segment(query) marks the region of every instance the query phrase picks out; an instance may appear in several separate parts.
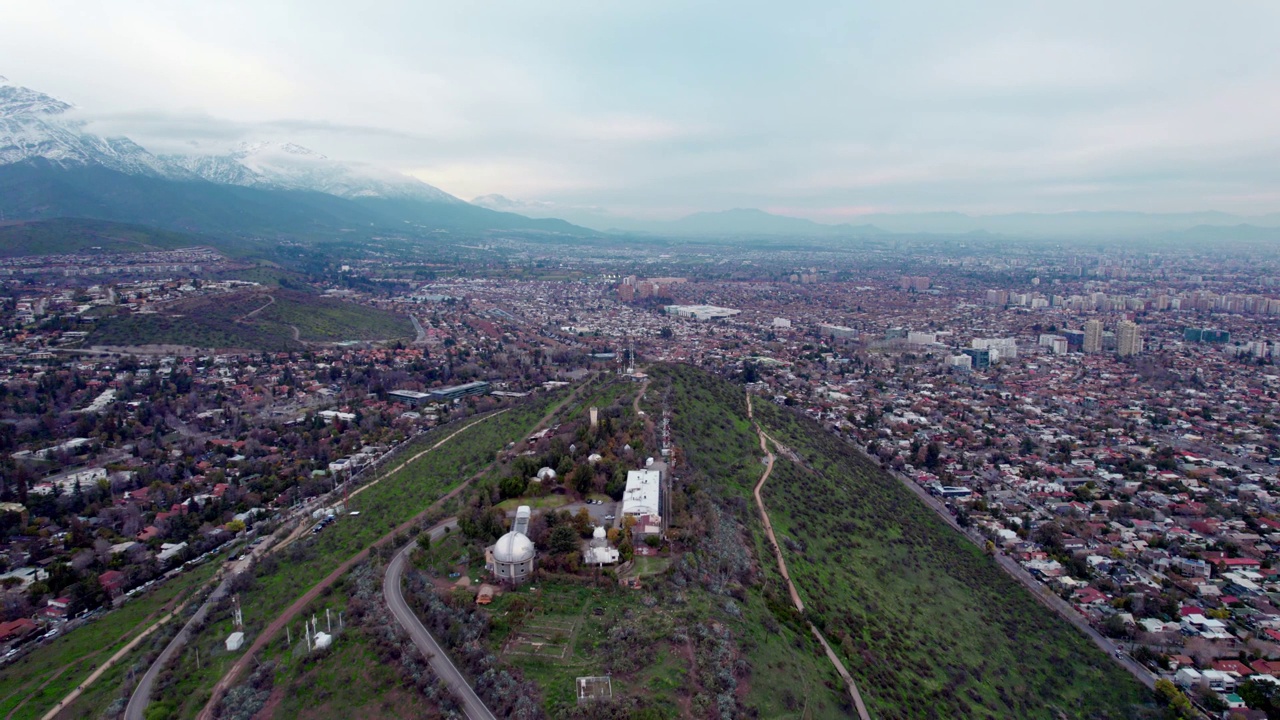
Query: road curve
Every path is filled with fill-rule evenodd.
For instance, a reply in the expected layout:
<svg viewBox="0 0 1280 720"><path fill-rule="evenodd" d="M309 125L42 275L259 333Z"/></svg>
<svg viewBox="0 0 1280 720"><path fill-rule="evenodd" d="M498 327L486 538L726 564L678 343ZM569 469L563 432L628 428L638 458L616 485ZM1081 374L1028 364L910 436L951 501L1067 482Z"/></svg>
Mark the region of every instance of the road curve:
<svg viewBox="0 0 1280 720"><path fill-rule="evenodd" d="M193 628L205 618L212 607L226 595L230 577L222 580L197 611L170 642L151 665L141 679L131 695L125 711L125 720L145 720L145 711L150 701L151 691L160 671L166 666L174 655L184 647L190 638Z"/></svg>
<svg viewBox="0 0 1280 720"><path fill-rule="evenodd" d="M463 706L464 713L469 720L497 720L475 693L471 685L409 607L404 599L401 584L408 557L416 545L416 540L398 551L389 565L384 577L383 595L393 616L409 634L414 643L427 659L432 671L443 680ZM456 520L451 518L435 526L428 531L433 540L438 539L451 527L456 527Z"/></svg>
<svg viewBox="0 0 1280 720"><path fill-rule="evenodd" d="M195 613L175 636L151 665L141 679L131 695L125 711L125 720L145 720L145 711L149 703L152 689L160 671L169 663L173 656L183 648L190 639L194 627L201 623L211 610L227 593L230 581L249 567L251 559L259 557L271 547L273 539L269 538L235 564Z"/></svg>

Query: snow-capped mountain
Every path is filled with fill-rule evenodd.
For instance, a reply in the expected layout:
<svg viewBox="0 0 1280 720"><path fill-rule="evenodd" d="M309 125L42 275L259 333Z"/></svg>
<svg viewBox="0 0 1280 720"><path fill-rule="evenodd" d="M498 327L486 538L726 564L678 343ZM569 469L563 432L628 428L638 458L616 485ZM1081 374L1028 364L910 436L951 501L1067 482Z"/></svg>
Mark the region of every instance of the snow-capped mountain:
<svg viewBox="0 0 1280 720"><path fill-rule="evenodd" d="M64 169L98 166L132 175L142 175L180 181L203 180L218 184L269 189L306 190L352 199L387 199L456 204L464 201L414 178L374 167L339 162L296 144L270 142L244 143L226 150L155 156L128 138L105 138L87 131L86 122L75 117L71 105L34 90L10 84L0 76L0 166L42 160Z"/></svg>
<svg viewBox="0 0 1280 720"><path fill-rule="evenodd" d="M210 182L243 186L316 191L351 199L362 198L409 199L435 203L463 203L460 199L411 177L369 166L342 163L294 143L259 142L241 144L224 153L173 155L163 156L163 160L176 170L191 173Z"/></svg>
<svg viewBox="0 0 1280 720"><path fill-rule="evenodd" d="M72 106L40 92L9 84L0 76L0 166L41 159L63 168L95 165L132 175L171 176L171 172L162 161L127 138L104 138L84 131L83 121L67 116Z"/></svg>

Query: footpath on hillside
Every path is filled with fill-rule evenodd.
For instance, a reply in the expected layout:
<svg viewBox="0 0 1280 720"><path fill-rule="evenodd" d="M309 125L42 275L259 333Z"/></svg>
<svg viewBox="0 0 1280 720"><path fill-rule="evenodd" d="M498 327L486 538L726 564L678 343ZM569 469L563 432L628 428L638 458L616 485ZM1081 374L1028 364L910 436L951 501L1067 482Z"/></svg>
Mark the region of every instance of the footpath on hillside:
<svg viewBox="0 0 1280 720"><path fill-rule="evenodd" d="M804 613L804 605L794 584L789 575L781 549L777 541L766 509L762 497L762 489L772 472L776 456L768 448L767 442L774 442L754 419L751 395L747 392L746 396L748 415L758 435L761 449L765 454L765 469L755 487L753 492L754 498L759 510L766 535L776 557L780 573L787 586L794 605L799 612ZM846 684L860 720L870 720L870 716L866 708L856 683L841 660L815 625L810 621L809 628Z"/></svg>

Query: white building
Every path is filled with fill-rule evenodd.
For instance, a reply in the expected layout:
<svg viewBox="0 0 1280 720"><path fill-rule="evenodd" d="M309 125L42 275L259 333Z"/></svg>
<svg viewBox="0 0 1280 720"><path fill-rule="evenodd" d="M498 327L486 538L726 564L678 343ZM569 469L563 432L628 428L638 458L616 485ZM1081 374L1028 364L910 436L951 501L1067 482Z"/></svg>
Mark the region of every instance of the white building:
<svg viewBox="0 0 1280 720"><path fill-rule="evenodd" d="M708 305L670 305L665 308L667 314L703 321L725 319L740 314L740 310Z"/></svg>
<svg viewBox="0 0 1280 720"><path fill-rule="evenodd" d="M647 515L661 518L660 492L660 472L656 470L645 469L629 471L623 497L622 516L630 515L637 518Z"/></svg>
<svg viewBox="0 0 1280 720"><path fill-rule="evenodd" d="M584 564L598 566L616 564L620 558L620 554L617 549L609 546L607 538L607 533L604 527L598 526L593 530L593 537L588 546L584 551Z"/></svg>
<svg viewBox="0 0 1280 720"><path fill-rule="evenodd" d="M515 584L526 581L533 573L536 553L535 546L525 533L530 519L530 506L520 506L517 510L517 516L511 531L503 535L486 553L490 570L497 579Z"/></svg>
<svg viewBox="0 0 1280 720"><path fill-rule="evenodd" d="M1017 347L1015 338L974 338L971 342L971 347L977 349L988 349L991 354L991 362L1008 359L1015 359L1017 355Z"/></svg>

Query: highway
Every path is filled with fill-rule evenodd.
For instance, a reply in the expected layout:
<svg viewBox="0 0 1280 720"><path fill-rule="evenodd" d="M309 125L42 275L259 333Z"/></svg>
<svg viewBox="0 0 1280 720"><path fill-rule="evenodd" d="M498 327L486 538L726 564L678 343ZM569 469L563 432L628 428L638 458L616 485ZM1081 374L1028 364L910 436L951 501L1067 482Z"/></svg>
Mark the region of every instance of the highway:
<svg viewBox="0 0 1280 720"><path fill-rule="evenodd" d="M463 706L464 713L469 720L497 720L475 693L470 683L456 667L406 603L401 586L404 571L410 554L416 545L415 540L397 552L387 569L383 585L383 595L393 616L409 634L412 640L426 658L434 673L443 680ZM447 529L456 527L456 519L450 518L433 527L428 531L433 541L443 536Z"/></svg>

